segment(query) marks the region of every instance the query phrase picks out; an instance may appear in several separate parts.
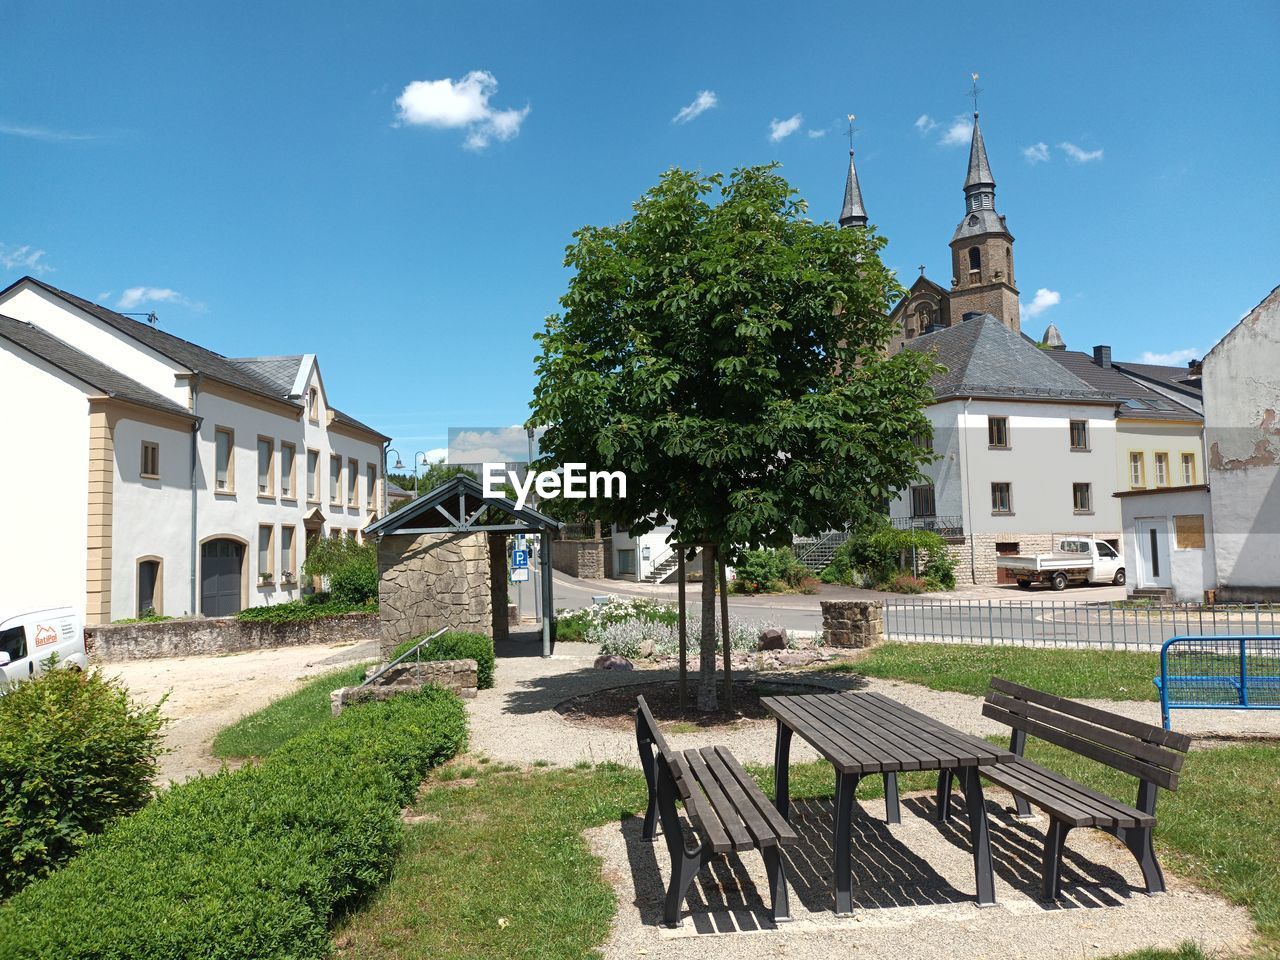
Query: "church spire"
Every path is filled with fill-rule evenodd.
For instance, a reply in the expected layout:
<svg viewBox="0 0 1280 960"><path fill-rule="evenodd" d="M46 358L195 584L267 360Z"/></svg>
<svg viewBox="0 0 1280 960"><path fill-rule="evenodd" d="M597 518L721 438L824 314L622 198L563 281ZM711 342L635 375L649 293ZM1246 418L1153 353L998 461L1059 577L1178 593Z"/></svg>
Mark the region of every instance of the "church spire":
<svg viewBox="0 0 1280 960"><path fill-rule="evenodd" d="M985 209L995 210L995 182L991 170L979 122L979 114L975 112L967 174L963 187L966 198L966 210L970 212Z"/></svg>
<svg viewBox="0 0 1280 960"><path fill-rule="evenodd" d="M841 214L838 222L841 227L863 227L867 226L868 218L864 206L854 160L854 151L850 148L849 155L849 163Z"/></svg>

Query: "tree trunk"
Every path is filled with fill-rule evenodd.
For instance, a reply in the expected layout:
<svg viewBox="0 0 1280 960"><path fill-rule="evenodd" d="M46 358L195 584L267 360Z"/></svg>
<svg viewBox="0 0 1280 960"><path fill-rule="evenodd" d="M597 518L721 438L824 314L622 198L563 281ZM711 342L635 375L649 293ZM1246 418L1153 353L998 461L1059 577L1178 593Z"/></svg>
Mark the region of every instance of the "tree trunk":
<svg viewBox="0 0 1280 960"><path fill-rule="evenodd" d="M717 548L715 544L703 544L702 549L702 617L700 639L700 670L697 703L699 710L709 712L718 709L716 682L717 663L716 592Z"/></svg>
<svg viewBox="0 0 1280 960"><path fill-rule="evenodd" d="M726 552L722 548L718 565L718 575L720 595L721 625L723 640L724 688L724 708L732 714L733 708L733 683L731 657L731 637L729 619L727 578L727 567L724 559Z"/></svg>
<svg viewBox="0 0 1280 960"><path fill-rule="evenodd" d="M687 690L687 631L686 608L686 569L685 546L678 543L676 547L678 558L677 574L678 578L678 645L679 707L682 713L687 706L688 697Z"/></svg>

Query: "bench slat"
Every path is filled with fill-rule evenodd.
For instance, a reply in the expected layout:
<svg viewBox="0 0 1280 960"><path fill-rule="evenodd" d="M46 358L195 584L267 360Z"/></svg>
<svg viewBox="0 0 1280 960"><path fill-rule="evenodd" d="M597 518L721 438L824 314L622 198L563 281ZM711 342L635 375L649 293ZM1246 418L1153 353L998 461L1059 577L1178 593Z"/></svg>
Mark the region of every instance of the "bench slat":
<svg viewBox="0 0 1280 960"><path fill-rule="evenodd" d="M1005 788L1014 794L1022 795L1050 812L1055 818L1064 820L1073 827L1096 826L1099 821L1096 812L1074 803L1067 797L1054 793L1032 778L1016 764L1000 764L983 771L983 775L993 783Z"/></svg>
<svg viewBox="0 0 1280 960"><path fill-rule="evenodd" d="M705 758L695 749L685 750L683 755L707 800L710 813L722 826L734 850L749 850L755 846L753 839L740 818L736 815L732 805L724 793L712 772L708 769Z"/></svg>
<svg viewBox="0 0 1280 960"><path fill-rule="evenodd" d="M895 746L878 727L859 720L861 715L852 703L837 706L829 701L815 697L811 704L814 714L822 716L834 733L843 732L865 749L879 769L894 771L918 770L927 765L920 757Z"/></svg>
<svg viewBox="0 0 1280 960"><path fill-rule="evenodd" d="M1059 729L1007 710L990 702L984 702L982 715L1034 736L1105 764L1139 778L1169 789L1176 789L1177 773L1136 758L1124 755Z"/></svg>
<svg viewBox="0 0 1280 960"><path fill-rule="evenodd" d="M814 733L815 737L804 736L816 750L842 773L862 774L879 769L875 760L859 752L854 744L836 741L832 738L830 726L822 716L813 714L801 696L775 698L772 710L794 730L801 729Z"/></svg>
<svg viewBox="0 0 1280 960"><path fill-rule="evenodd" d="M709 746L701 749L700 753L709 769L732 804L733 811L744 824L758 846L777 846L778 838L765 821L757 807L752 803L742 785L727 766L719 752L719 748Z"/></svg>
<svg viewBox="0 0 1280 960"><path fill-rule="evenodd" d="M717 750L726 767L730 770L742 785L748 797L756 806L781 845L798 842L798 837L791 825L781 814L737 760L726 748L718 747Z"/></svg>
<svg viewBox="0 0 1280 960"><path fill-rule="evenodd" d="M1148 817L1134 808L1093 791L1081 784L1025 759L1021 759L1009 764L1002 764L982 770L984 776L1013 793L1023 795L1032 802L1074 826L1105 826L1132 827L1154 824L1154 817Z"/></svg>
<svg viewBox="0 0 1280 960"><path fill-rule="evenodd" d="M864 694L851 694L841 698L840 708L849 719L857 718L862 721L862 736L874 739L885 746L893 755L911 759L910 763L904 763L903 770L930 769L943 765L941 751L934 749L922 737L908 735L894 717L883 716Z"/></svg>
<svg viewBox="0 0 1280 960"><path fill-rule="evenodd" d="M1154 817L1146 814L1131 805L1096 791L1083 784L1024 758L1017 765L1033 783L1042 783L1050 793L1060 790L1064 796L1070 796L1078 806L1096 811L1100 819L1107 819L1119 826L1135 826L1155 823Z"/></svg>
<svg viewBox="0 0 1280 960"><path fill-rule="evenodd" d="M1039 706L1026 700L997 693L989 693L986 701L1010 711L1061 729L1067 732L1101 744L1117 752L1141 759L1176 772L1180 770L1185 759L1184 753L1167 749L1121 732L1103 727L1058 711Z"/></svg>
<svg viewBox="0 0 1280 960"><path fill-rule="evenodd" d="M895 701L876 693L860 694L879 710L881 716L891 716L903 723L907 723L922 738L928 738L946 758L947 767L976 766L988 754L992 763L1008 752L985 741L965 734Z"/></svg>
<svg viewBox="0 0 1280 960"><path fill-rule="evenodd" d="M1167 730L1066 698L1056 696L997 677L992 677L991 686L1002 693L1102 726L1137 737L1142 740L1184 752L1190 749L1192 739L1180 733Z"/></svg>

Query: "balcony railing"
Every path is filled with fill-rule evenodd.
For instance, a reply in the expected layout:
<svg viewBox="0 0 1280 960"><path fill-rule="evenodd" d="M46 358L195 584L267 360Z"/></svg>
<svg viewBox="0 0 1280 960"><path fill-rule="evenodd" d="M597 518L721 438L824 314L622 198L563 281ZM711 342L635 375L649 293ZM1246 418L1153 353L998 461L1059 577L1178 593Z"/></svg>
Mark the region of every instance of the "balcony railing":
<svg viewBox="0 0 1280 960"><path fill-rule="evenodd" d="M920 516L918 517L898 517L889 519L892 527L905 530L916 529L933 531L946 538L958 538L964 536L962 516Z"/></svg>

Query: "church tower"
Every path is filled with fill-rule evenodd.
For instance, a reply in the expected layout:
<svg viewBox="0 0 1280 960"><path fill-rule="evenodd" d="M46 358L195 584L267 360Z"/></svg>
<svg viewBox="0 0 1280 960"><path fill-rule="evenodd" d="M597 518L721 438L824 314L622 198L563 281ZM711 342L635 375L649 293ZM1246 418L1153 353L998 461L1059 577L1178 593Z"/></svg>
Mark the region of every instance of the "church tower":
<svg viewBox="0 0 1280 960"><path fill-rule="evenodd" d="M1007 229L1004 217L995 210L995 184L978 120L975 111L967 176L964 185L966 212L950 243L952 254L952 282L949 294L951 317L957 321L969 312L986 312L996 317L1014 332L1020 332L1020 316L1012 253L1013 238Z"/></svg>
<svg viewBox="0 0 1280 960"><path fill-rule="evenodd" d="M849 162L842 209L838 222L841 227L865 227L869 221L865 210L854 160L854 151L851 147L849 154Z"/></svg>

